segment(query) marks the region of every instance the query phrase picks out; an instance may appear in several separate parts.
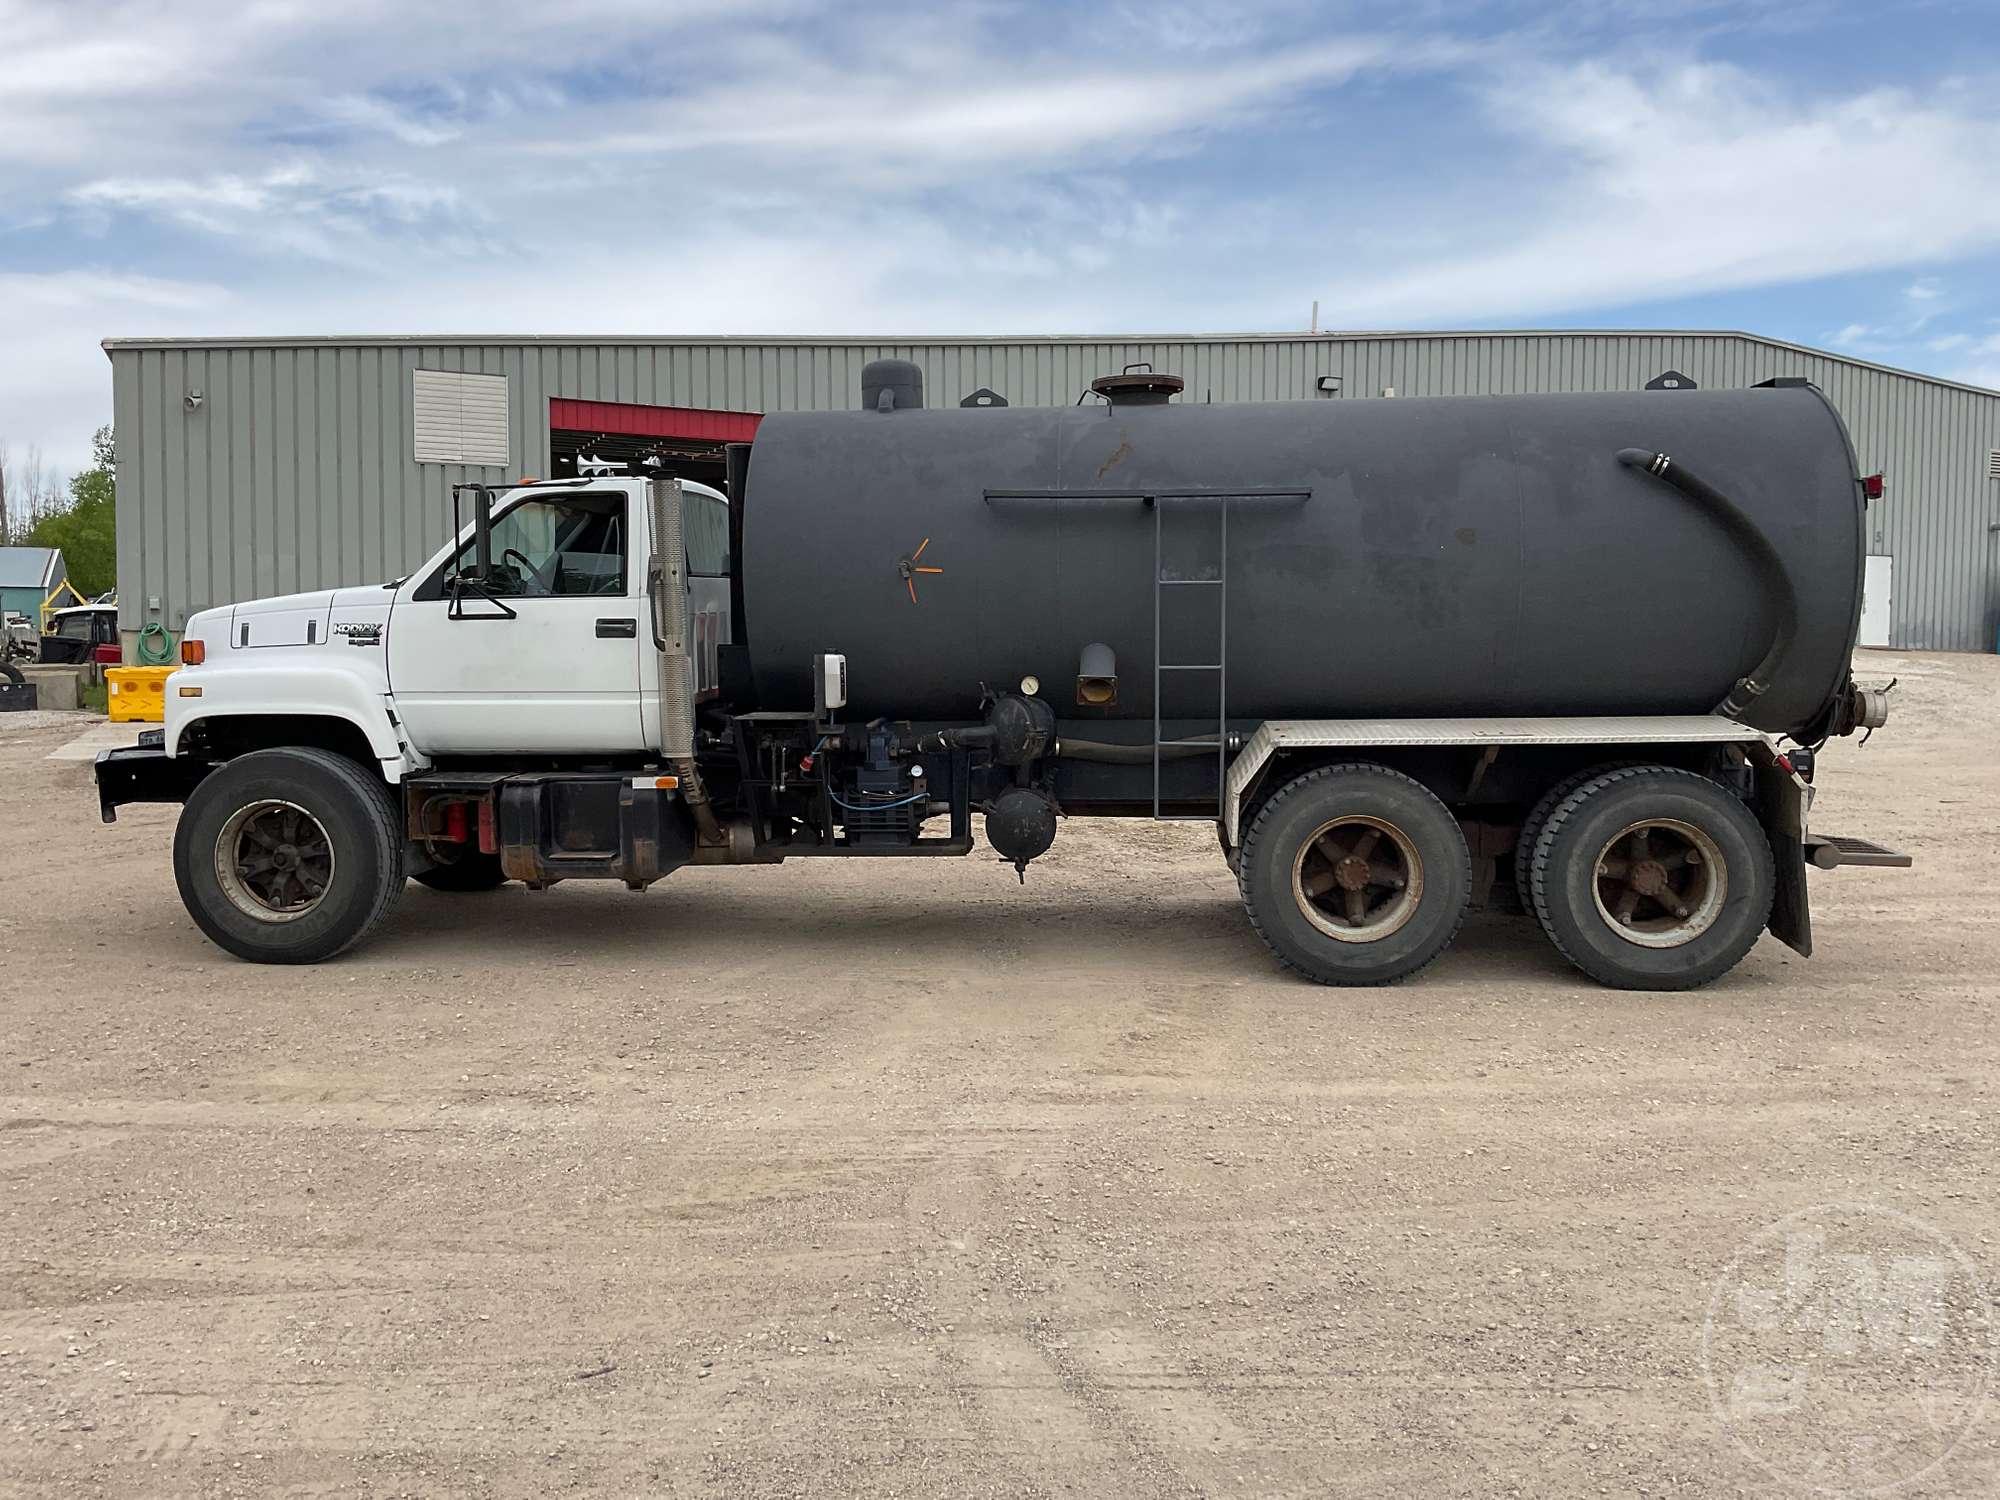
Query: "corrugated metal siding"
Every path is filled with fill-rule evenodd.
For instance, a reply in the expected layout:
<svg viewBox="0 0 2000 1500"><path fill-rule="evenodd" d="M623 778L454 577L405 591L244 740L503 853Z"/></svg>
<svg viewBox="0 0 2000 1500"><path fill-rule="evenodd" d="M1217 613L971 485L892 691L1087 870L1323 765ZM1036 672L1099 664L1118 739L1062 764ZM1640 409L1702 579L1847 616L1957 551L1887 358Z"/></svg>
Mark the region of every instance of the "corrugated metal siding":
<svg viewBox="0 0 2000 1500"><path fill-rule="evenodd" d="M1679 369L1706 389L1799 374L1821 386L1849 423L1863 472L1884 471L1889 493L1871 512L1870 550L1896 556L1893 644L1908 649L1992 649L2000 618L2000 565L1995 559L2000 483L1986 477L1988 453L2000 445L2000 398L1746 337L1726 334L1501 333L1220 339L844 343L776 342L385 342L118 346L111 351L120 457L118 557L124 629L161 617L176 631L189 612L239 598L393 577L416 565L449 535L451 483L492 477L490 469L414 461L411 391L417 369L507 376L510 473L547 473L551 398L752 412L856 406L863 364L886 356L913 360L925 370L927 403L946 406L982 386L1017 404L1069 404L1095 376L1139 362L1186 377L1188 401L1317 400L1320 376L1339 376L1342 400L1365 397L1639 388L1667 368ZM204 392L202 408L189 413L181 400L190 389Z"/></svg>

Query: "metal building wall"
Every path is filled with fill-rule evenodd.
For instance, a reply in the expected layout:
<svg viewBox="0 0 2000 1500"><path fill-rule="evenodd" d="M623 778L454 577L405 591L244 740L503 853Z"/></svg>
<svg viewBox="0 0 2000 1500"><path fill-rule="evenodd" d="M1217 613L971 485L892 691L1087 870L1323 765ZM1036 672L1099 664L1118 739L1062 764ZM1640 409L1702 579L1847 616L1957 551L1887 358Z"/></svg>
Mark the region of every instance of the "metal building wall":
<svg viewBox="0 0 2000 1500"><path fill-rule="evenodd" d="M1985 452L2000 445L2000 398L1740 335L1551 334L1334 335L1128 341L992 340L869 344L802 340L429 342L412 339L185 341L110 341L119 466L118 562L123 630L158 618L177 632L188 613L234 599L395 577L426 557L450 533L449 485L503 471L413 461L410 371L460 370L509 376L511 474L548 472L548 402L553 397L754 411L839 408L858 403L860 367L876 357L911 358L925 370L927 402L943 406L987 385L1017 404L1067 404L1097 375L1142 361L1186 377L1189 401L1317 400L1320 376L1339 376L1342 398L1632 388L1673 367L1705 387L1746 385L1777 375L1805 375L1826 390L1851 427L1864 471L1886 471L1890 496L1877 506L1870 549L1897 557L1893 643L1906 648L1991 649L1997 623L1994 521L2000 521L2000 485L1985 478Z"/></svg>

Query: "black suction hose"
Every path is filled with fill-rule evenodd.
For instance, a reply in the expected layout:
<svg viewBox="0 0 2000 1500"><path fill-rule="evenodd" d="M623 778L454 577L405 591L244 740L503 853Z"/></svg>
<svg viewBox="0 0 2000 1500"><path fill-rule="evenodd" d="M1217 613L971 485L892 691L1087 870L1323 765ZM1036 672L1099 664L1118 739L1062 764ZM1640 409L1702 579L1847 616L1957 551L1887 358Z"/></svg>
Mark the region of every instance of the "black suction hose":
<svg viewBox="0 0 2000 1500"><path fill-rule="evenodd" d="M1616 454L1618 463L1653 475L1694 501L1715 518L1747 554L1778 605L1778 621L1770 646L1751 672L1739 680L1714 711L1731 719L1741 719L1750 706L1770 688L1779 668L1794 643L1798 622L1798 600L1793 582L1767 536L1732 500L1662 453L1627 447Z"/></svg>
<svg viewBox="0 0 2000 1500"><path fill-rule="evenodd" d="M1061 757L1074 760L1118 764L1151 764L1155 754L1153 744L1125 744L1078 740L1065 737L1058 742L1058 752ZM1205 755L1213 757L1217 751L1213 740L1204 744L1190 744L1167 741L1158 746L1161 759L1190 758Z"/></svg>
<svg viewBox="0 0 2000 1500"><path fill-rule="evenodd" d="M1068 759L1115 764L1151 764L1155 753L1152 743L1127 744L1079 740L1063 737L1055 742L1052 753ZM990 725L941 730L917 740L919 751L953 748L989 748L995 743L996 732ZM1215 754L1214 742L1191 744L1168 741L1159 746L1161 759L1176 759Z"/></svg>

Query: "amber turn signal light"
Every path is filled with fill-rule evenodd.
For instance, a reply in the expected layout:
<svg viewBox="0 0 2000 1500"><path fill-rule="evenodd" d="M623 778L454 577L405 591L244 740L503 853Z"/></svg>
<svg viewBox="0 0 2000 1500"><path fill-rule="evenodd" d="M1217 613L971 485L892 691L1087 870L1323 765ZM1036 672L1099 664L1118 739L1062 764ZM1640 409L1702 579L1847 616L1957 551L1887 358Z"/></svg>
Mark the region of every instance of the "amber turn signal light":
<svg viewBox="0 0 2000 1500"><path fill-rule="evenodd" d="M180 647L180 655L181 663L186 666L197 666L203 664L205 657L205 644L202 640L183 638Z"/></svg>

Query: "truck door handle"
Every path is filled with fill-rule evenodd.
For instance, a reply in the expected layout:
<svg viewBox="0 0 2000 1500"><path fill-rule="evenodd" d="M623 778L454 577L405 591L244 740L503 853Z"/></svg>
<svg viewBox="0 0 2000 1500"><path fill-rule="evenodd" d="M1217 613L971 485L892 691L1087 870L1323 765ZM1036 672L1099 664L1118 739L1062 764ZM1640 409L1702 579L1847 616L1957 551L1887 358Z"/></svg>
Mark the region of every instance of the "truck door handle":
<svg viewBox="0 0 2000 1500"><path fill-rule="evenodd" d="M637 638L637 618L625 618L598 618L595 623L595 635L599 638Z"/></svg>

